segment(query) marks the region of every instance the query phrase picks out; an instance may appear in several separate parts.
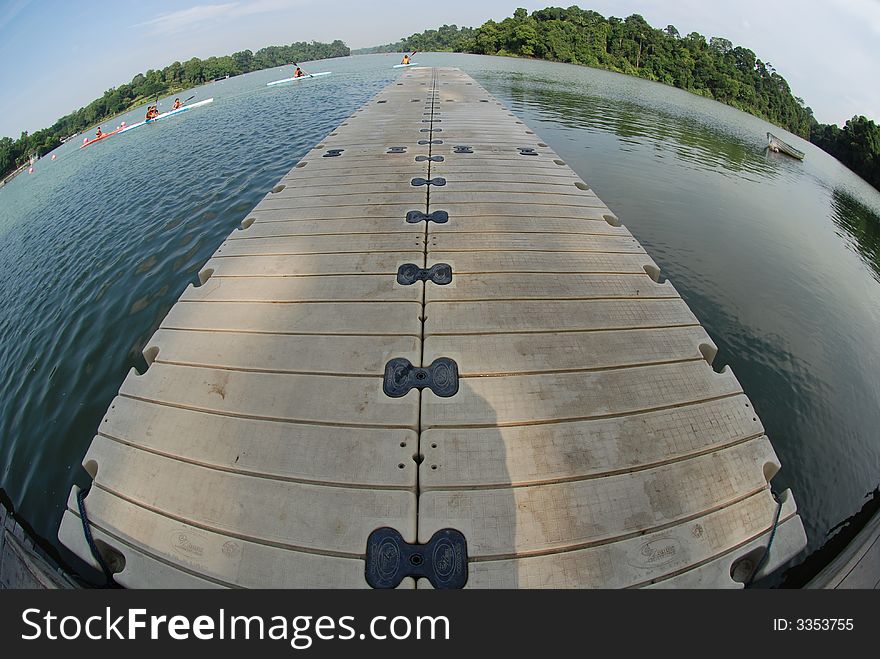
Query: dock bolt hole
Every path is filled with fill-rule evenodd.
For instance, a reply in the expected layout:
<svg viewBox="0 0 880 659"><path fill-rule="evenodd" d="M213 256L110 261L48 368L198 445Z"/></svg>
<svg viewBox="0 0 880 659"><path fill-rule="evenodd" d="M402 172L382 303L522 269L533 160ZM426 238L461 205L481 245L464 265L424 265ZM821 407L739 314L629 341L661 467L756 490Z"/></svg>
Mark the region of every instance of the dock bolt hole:
<svg viewBox="0 0 880 659"><path fill-rule="evenodd" d="M420 370L416 372L415 376L417 380L423 381L427 379L428 375L426 371Z"/></svg>
<svg viewBox="0 0 880 659"><path fill-rule="evenodd" d="M282 184L279 184L272 188L272 193L279 193L285 189L286 185Z"/></svg>
<svg viewBox="0 0 880 659"><path fill-rule="evenodd" d="M401 442L400 445L400 447L406 447L407 445L407 443L405 442Z"/></svg>
<svg viewBox="0 0 880 659"><path fill-rule="evenodd" d="M432 443L431 446L432 449L436 449L438 445L436 443Z"/></svg>
<svg viewBox="0 0 880 659"><path fill-rule="evenodd" d="M403 463L399 463L398 466L399 469L403 469L405 468L405 464Z"/></svg>
<svg viewBox="0 0 880 659"><path fill-rule="evenodd" d="M558 159L556 159L553 161L556 165L561 166L565 166L566 164L566 162L562 160Z"/></svg>
<svg viewBox="0 0 880 659"><path fill-rule="evenodd" d="M302 161L298 163L297 162L296 168L302 168L308 165L308 161Z"/></svg>
<svg viewBox="0 0 880 659"><path fill-rule="evenodd" d="M434 464L432 464L431 467L432 470L436 470L438 469L438 465Z"/></svg>
<svg viewBox="0 0 880 659"><path fill-rule="evenodd" d="M421 554L412 554L409 560L412 565L416 566L420 566L425 561Z"/></svg>

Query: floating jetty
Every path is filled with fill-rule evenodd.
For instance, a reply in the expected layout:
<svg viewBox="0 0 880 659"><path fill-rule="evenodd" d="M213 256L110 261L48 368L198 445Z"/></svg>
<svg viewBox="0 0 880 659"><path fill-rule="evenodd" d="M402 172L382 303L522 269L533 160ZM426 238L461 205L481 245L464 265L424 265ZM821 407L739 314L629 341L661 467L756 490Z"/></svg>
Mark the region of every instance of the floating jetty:
<svg viewBox="0 0 880 659"><path fill-rule="evenodd" d="M120 584L129 587L738 587L783 565L806 545L805 533L790 491L774 496L769 482L781 466L748 398L729 369L713 370L716 347L670 282L608 207L538 136L470 77L457 69L409 68L310 151L231 233L200 273L200 285L187 288L144 349L148 370L128 374L82 462L93 480L81 514L74 488L59 531L60 541L90 563L98 551Z"/></svg>

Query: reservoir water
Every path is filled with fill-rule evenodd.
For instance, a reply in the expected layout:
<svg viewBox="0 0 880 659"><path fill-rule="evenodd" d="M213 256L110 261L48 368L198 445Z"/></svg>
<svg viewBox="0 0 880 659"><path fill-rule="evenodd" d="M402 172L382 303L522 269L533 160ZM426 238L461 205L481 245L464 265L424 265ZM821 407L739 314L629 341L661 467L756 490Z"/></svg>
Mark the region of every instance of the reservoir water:
<svg viewBox="0 0 880 659"><path fill-rule="evenodd" d="M504 58L422 53L416 58L423 65L461 67L513 110L582 176L634 234L680 292L720 348L715 368L730 365L755 405L783 465L773 488L793 488L813 551L822 545L830 528L859 509L880 478L880 193L819 149L767 123L723 105L663 85L583 67ZM305 63L307 71L332 71L334 75L271 88L265 83L290 75L290 68L262 71L206 85L179 97L214 98L215 103L79 150L81 135L37 163L34 175L22 174L0 191L0 382L0 484L33 527L52 542L72 483L89 483L79 464L108 405L160 321L209 256L270 188L319 140L401 72L393 69L397 56L375 55ZM803 163L765 150L768 129L807 153ZM103 125L104 130L142 119L141 109Z"/></svg>

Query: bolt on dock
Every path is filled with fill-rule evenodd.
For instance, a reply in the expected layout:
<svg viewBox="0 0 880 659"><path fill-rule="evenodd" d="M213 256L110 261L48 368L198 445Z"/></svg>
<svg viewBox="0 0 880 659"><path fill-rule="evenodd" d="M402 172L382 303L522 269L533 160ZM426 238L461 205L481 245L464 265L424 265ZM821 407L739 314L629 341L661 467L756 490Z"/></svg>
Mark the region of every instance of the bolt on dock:
<svg viewBox="0 0 880 659"><path fill-rule="evenodd" d="M314 147L242 221L200 272L200 285L187 288L145 348L147 372L128 374L82 462L94 481L80 508L75 487L58 533L62 542L93 565L98 554L125 587L526 587L737 587L782 565L806 546L805 533L790 491L774 496L769 482L781 466L756 413L730 369L713 370L716 347L675 289L620 220L541 138L465 73L455 69L412 68L400 76Z"/></svg>

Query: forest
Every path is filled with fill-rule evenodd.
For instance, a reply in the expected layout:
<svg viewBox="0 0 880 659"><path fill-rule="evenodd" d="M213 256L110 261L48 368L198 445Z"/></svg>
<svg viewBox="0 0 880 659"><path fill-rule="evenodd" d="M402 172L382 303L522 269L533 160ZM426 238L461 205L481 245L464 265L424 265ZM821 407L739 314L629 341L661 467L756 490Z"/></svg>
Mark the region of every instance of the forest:
<svg viewBox="0 0 880 659"><path fill-rule="evenodd" d="M149 70L145 73L138 73L130 82L108 90L102 96L83 107L57 120L52 126L29 134L24 131L17 140L7 137L0 138L0 179L26 163L32 155L42 156L60 145L63 139L155 98L159 95L171 94L209 82L215 79L288 64L294 61L308 61L350 55L350 49L341 41L337 40L329 44L316 42L299 42L284 46L269 46L254 52L247 50L220 57L211 57L204 60L194 58L182 63L177 61L160 70Z"/></svg>
<svg viewBox="0 0 880 659"><path fill-rule="evenodd" d="M396 43L377 47L370 52L443 51L536 58L600 68L667 84L727 104L764 119L812 142L835 157L880 190L880 126L862 116L854 117L842 128L818 123L802 99L794 96L787 82L769 62L762 61L753 51L721 37L707 37L695 32L683 36L673 24L660 29L648 24L642 16L635 14L624 19L603 16L597 12L572 6L568 8L549 7L529 13L521 8L500 22L490 20L477 28L459 28L455 25L447 25L405 38Z"/></svg>

